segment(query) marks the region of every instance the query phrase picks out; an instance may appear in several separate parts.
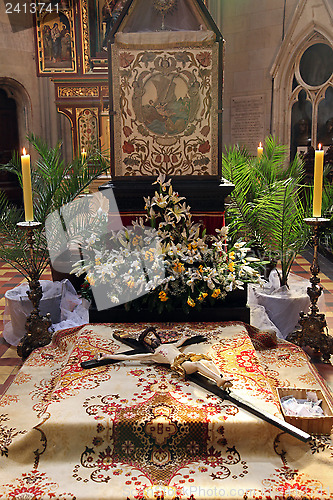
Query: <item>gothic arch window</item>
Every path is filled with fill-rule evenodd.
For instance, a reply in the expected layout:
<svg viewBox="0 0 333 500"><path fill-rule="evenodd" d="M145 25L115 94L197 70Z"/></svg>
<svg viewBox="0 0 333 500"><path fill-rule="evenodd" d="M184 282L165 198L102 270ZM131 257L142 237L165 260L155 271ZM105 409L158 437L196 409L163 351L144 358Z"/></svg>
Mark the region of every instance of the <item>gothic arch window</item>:
<svg viewBox="0 0 333 500"><path fill-rule="evenodd" d="M308 146L316 147L319 142L325 147L333 145L333 49L329 43L324 40L312 40L299 53L296 58L291 77L291 96L290 100L291 120L291 135L290 139L291 149L291 157L295 156L296 152L306 151Z"/></svg>

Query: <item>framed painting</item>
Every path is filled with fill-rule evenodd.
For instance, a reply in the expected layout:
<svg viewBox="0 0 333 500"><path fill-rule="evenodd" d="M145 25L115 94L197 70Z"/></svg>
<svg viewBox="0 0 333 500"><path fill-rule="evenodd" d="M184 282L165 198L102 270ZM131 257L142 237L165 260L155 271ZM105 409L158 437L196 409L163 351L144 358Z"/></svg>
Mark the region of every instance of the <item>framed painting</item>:
<svg viewBox="0 0 333 500"><path fill-rule="evenodd" d="M38 60L38 67L39 75L46 75L62 73L75 73L77 68L76 59L76 48L73 9L72 0L55 3L38 4L38 9L36 13L36 28Z"/></svg>

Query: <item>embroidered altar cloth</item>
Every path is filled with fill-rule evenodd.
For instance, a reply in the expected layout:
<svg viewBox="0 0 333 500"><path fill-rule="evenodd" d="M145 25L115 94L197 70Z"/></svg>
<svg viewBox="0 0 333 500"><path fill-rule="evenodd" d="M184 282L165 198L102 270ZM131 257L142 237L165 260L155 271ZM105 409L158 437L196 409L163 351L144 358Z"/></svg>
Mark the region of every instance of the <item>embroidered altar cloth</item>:
<svg viewBox="0 0 333 500"><path fill-rule="evenodd" d="M276 428L180 377L167 366L130 361L83 370L80 363L93 357L97 352L118 353L129 349L112 338L112 332L123 332L136 338L147 324L105 324L87 326L56 332L51 344L32 353L1 401L1 437L0 498L33 499L175 499L198 500L234 498L246 499L297 498L333 498L333 444L329 436L313 437L310 443L302 443ZM246 324L236 323L155 324L164 341L176 338L185 330L192 335L202 334L207 337L207 342L186 347L183 351L209 354L223 373L234 380L233 391L259 408L282 418L276 392L276 386L320 388L329 401L331 395L301 349L281 339L275 347L264 350L257 332Z"/></svg>

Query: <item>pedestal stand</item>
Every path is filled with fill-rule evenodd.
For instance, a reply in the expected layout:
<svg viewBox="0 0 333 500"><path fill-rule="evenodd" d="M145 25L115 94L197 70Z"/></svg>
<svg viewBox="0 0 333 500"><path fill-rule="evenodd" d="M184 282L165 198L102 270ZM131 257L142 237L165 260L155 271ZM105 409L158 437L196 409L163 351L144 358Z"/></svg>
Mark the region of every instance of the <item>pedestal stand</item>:
<svg viewBox="0 0 333 500"><path fill-rule="evenodd" d="M34 230L40 227L41 223L32 221L30 222L22 222L18 223L19 227L27 231L27 243L30 255L29 272L28 282L30 290L27 294L33 306L33 309L26 321L26 333L25 335L17 347L17 353L24 361L29 355L35 349L49 344L52 338L52 333L48 332L52 324L49 313L45 316L41 316L39 309L40 301L42 297L42 287L40 284L38 277L38 272L34 252Z"/></svg>
<svg viewBox="0 0 333 500"><path fill-rule="evenodd" d="M322 356L323 362L330 363L330 356L333 352L333 338L327 333L327 324L323 313L319 314L319 310L317 303L323 289L318 276L320 270L318 262L318 254L319 236L320 228L327 223L330 219L320 218L309 218L304 219L307 224L313 227L314 234L313 236L314 252L313 261L310 269L312 277L310 278L311 286L307 288L307 293L310 298L310 313L301 312L299 323L302 329L294 332L288 335L287 340L301 347L308 346L314 349L314 357L318 357Z"/></svg>

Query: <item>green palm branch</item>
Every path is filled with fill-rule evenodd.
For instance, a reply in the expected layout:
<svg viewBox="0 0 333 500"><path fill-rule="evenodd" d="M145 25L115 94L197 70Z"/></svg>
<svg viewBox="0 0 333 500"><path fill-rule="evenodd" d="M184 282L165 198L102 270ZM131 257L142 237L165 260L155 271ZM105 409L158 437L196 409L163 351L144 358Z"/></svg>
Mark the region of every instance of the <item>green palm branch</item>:
<svg viewBox="0 0 333 500"><path fill-rule="evenodd" d="M39 155L31 170L33 197L34 220L41 223L40 229L34 232L35 258L35 269L38 280L49 262L49 256L44 228L46 219L52 212L56 211L60 213L63 206L71 202L85 190L93 180L109 169L108 159L97 150L91 151L84 162L81 158L75 158L66 165L61 158L61 142L53 148L49 147L46 142L32 134L28 140ZM26 278L29 279L29 269L28 265L30 254L27 245L25 232L16 224L23 219L23 211L7 201L4 193L0 192L0 257L11 265ZM20 158L18 154L14 154L10 163L0 167L1 169L15 173L22 187L22 180Z"/></svg>
<svg viewBox="0 0 333 500"><path fill-rule="evenodd" d="M241 237L256 244L260 244L257 239L261 239L257 233L256 198L257 200L258 183L253 168L253 163L246 150L241 150L235 146L222 156L222 175L231 182L235 186L231 196L231 201L227 211L227 219L230 237L234 239Z"/></svg>
<svg viewBox="0 0 333 500"><path fill-rule="evenodd" d="M297 254L303 249L309 238L309 227L305 224L304 219L306 215L306 210L300 199L300 185L296 183L294 179L279 180L271 186L274 191L266 191L258 201L258 221L263 245L266 253L279 256L281 266L280 281L281 286L287 285L288 276L293 262Z"/></svg>
<svg viewBox="0 0 333 500"><path fill-rule="evenodd" d="M300 158L296 156L292 163L288 162L288 152L286 146L280 145L272 135L265 138L264 153L260 159L250 156L246 150L235 147L226 152L222 159L222 175L236 186L230 196L231 202L227 209L227 223L229 227L229 234L234 240L241 237L245 238L266 258L270 258L273 262L280 260L282 269L280 278L281 284L287 284L288 275L296 253L302 249L308 240L309 232L303 220L308 214L309 200L301 196L302 188L303 166Z"/></svg>

